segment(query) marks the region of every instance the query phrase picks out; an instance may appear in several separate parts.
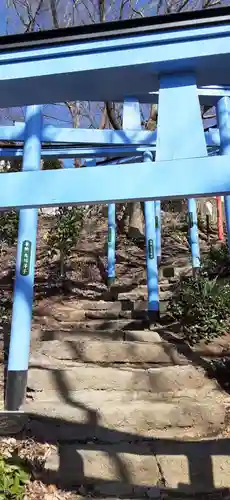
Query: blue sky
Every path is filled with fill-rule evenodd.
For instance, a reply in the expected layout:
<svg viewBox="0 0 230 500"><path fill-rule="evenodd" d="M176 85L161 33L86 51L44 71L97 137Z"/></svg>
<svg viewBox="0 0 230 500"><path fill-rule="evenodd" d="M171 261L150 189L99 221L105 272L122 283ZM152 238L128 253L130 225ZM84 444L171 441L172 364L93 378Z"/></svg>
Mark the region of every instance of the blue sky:
<svg viewBox="0 0 230 500"><path fill-rule="evenodd" d="M4 5L0 5L0 33L3 34L5 33L5 29L6 25L5 27L6 21L5 7Z"/></svg>
<svg viewBox="0 0 230 500"><path fill-rule="evenodd" d="M13 8L7 8L6 4L6 0L0 0L0 35L4 36L7 34L24 32L24 28L20 22ZM72 127L72 119L66 106L52 105L44 105L44 121L61 127ZM93 126L97 126L100 119L100 107L91 104L90 113L88 103L82 103L82 109L83 107L82 115L86 115L81 118L80 125L86 127L92 126L91 120L93 119ZM25 110L13 108L9 109L0 109L0 124L12 124L14 120L17 121L23 121ZM41 17L40 22L41 26L47 29L51 27L48 15ZM88 24L88 19L86 18L84 13L81 13L85 20L84 22ZM67 0L63 0L65 6L67 4ZM78 11L78 19L80 14Z"/></svg>
<svg viewBox="0 0 230 500"><path fill-rule="evenodd" d="M1 35L6 35L7 33L7 22L9 17L11 17L13 22L14 15L13 17L13 11L12 9L8 9L6 5L6 0L0 0L0 31Z"/></svg>
<svg viewBox="0 0 230 500"><path fill-rule="evenodd" d="M6 0L0 0L0 34L3 36L10 33L18 33L24 31L24 29L17 16L13 8L6 8ZM72 126L72 121L68 110L66 106L52 105L46 105L44 108L44 118L45 122L54 124L55 126L68 127ZM88 103L82 103L81 121L79 125L84 127L93 126L98 126L100 118L100 107L92 103L90 109ZM0 124L11 124L13 120L20 121L24 119L24 110L14 108L9 110L0 110ZM144 15L154 15L156 11L156 0L134 0L133 4L140 10L144 8ZM79 9L77 12L75 25L83 20L85 24L91 23L89 14L84 12L83 2L78 2ZM42 28L49 28L50 19L48 14L44 15L39 20ZM108 21L110 17L116 18L117 14L117 10L121 4L119 0L115 0L113 13L108 15ZM69 4L67 0L61 0L60 5L62 9L67 6L71 6L71 1ZM61 11L60 20L65 19ZM86 1L86 5L93 5L93 1L88 3ZM124 17L126 17L129 12L124 12ZM95 12L98 12L98 8L95 6ZM90 118L94 122L90 123ZM97 1L95 5L98 5Z"/></svg>

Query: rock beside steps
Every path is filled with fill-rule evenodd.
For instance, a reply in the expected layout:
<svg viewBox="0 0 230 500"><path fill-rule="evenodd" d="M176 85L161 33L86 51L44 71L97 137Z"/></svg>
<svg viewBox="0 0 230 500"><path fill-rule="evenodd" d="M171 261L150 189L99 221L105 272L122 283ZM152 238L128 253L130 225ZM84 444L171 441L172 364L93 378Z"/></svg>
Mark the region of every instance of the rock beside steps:
<svg viewBox="0 0 230 500"><path fill-rule="evenodd" d="M28 434L41 441L45 440L54 445L45 463L45 479L66 488L74 488L82 497L125 498L159 498L162 492L194 494L230 486L230 455L225 439L216 436L222 436L228 426L228 398L214 381L208 378L198 358L194 359L179 338L169 339L159 331L151 331L143 326L146 304L142 296L137 294L135 299L126 296L117 301L84 299L55 303L51 311L42 310L36 315L33 330L27 397L23 410L29 414L26 425ZM121 311L139 311L141 317L121 317ZM205 352L199 354L205 357Z"/></svg>

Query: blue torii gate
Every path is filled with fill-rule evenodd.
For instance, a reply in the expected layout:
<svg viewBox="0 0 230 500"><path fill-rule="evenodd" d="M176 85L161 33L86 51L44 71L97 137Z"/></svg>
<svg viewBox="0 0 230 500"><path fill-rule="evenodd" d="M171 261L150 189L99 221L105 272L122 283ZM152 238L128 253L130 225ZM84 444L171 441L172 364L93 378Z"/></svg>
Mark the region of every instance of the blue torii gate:
<svg viewBox="0 0 230 500"><path fill-rule="evenodd" d="M160 215L158 212L160 209L160 202L145 202L145 215L146 227L147 269L149 297L148 305L149 315L153 307L154 313L159 313L159 301L157 277L158 275L157 268L161 255L161 236ZM93 153L95 159L89 159L84 163L88 166L96 166L96 156L109 155L129 155L134 153L143 156L148 159L150 154L154 154L156 149L155 142L157 131L153 134L148 134L151 140L150 144L143 147L138 147L134 145L125 147L113 146L100 146L93 149L87 143L83 149L77 142L75 146L67 144L55 147L55 144L44 147L41 151L41 158L54 157L65 158L85 156L86 157ZM107 282L109 287L115 279L115 254L116 232L116 213L115 204L113 203L108 205L108 255ZM124 101L123 112L123 127L125 134L130 131L135 132L141 129L140 109L138 101L131 99ZM5 146L0 149L0 158L9 158L23 157L23 149L16 146L10 147ZM205 133L206 143L207 147L213 148L213 144L219 144L219 130L211 130ZM5 140L5 137L20 137L23 123L18 123L17 135L14 128L10 127L3 129L3 133L0 140ZM73 140L73 134L68 134L73 129L59 129L59 135L64 139ZM100 131L97 141L103 142L105 140L108 130ZM80 142L82 137L82 130L74 130L74 138ZM51 129L55 138L57 130ZM127 141L126 134L121 139ZM118 139L114 137L114 143ZM154 146L151 145L154 138ZM47 134L45 129L43 135ZM156 258L149 258L154 256L156 254ZM128 161L124 157L123 161Z"/></svg>
<svg viewBox="0 0 230 500"><path fill-rule="evenodd" d="M99 165L108 163L108 157L112 155L116 157L116 160L111 157L111 163L119 159L123 157L123 161L133 161L133 157L129 156L135 153L136 159L140 156L152 154L155 160L157 130L153 133L143 134L141 131L140 140L144 137L147 142L150 141L146 146L127 145L121 146L117 145L113 146L102 146L103 141L106 141L109 133L114 144L123 141L125 145L127 141L127 135L141 130L141 125L139 103L133 99L129 99L124 102L123 111L123 124L124 132L121 138L117 134L113 132L111 137L111 131L101 130L97 136L96 141L100 144L92 149L92 145L85 144L85 147L80 146L82 138L82 129L78 130L66 129L58 129L58 138L56 136L56 129L48 127L49 132L52 136L54 141L61 137L67 143L55 146L55 141L52 145L44 146L41 150L41 158L53 158L57 157L62 159L78 157L83 157L88 158L94 155L94 159L90 158L84 163L88 166L97 166L96 157L107 156L107 161L99 162ZM156 248L157 264L159 265L161 254L161 224L160 202L156 200L155 204L145 203L145 211L150 212L146 214L145 218L148 223L147 229L147 233L152 232L147 239L152 241L156 240ZM115 215L115 204L108 204L108 261L107 280L109 287L115 279L115 242L116 238L115 231L116 226ZM7 145L0 148L0 158L5 159L23 157L23 147L15 146L7 147ZM14 127L1 128L0 140L3 141L10 137L24 139L21 132L24 123L15 123L17 128L16 134ZM212 152L220 145L219 129L210 129L205 135L207 148ZM147 252L147 272L155 263L149 257ZM42 131L43 138L47 138L47 130L45 126ZM155 300L157 312L159 309L159 300ZM154 211L155 223L155 229L152 221L153 217L152 211ZM154 301L149 300L149 311L150 309L150 304ZM75 145L73 143L73 138L77 141ZM228 89L224 91L228 94ZM152 282L152 287L156 288ZM131 158L127 160L126 157Z"/></svg>
<svg viewBox="0 0 230 500"><path fill-rule="evenodd" d="M37 223L37 208L41 206L74 205L123 202L137 200L152 203L164 199L182 197L188 198L189 211L192 215L190 235L194 268L199 267L199 252L194 198L215 195L229 195L230 185L228 150L230 137L229 129L228 91L223 88L230 82L230 8L223 8L218 10L187 13L162 17L130 20L126 22L81 27L0 38L0 107L27 106L26 123L13 127L13 134L8 130L8 140L24 140L23 173L2 174L0 188L1 209L16 208L20 209L19 231L14 298L5 406L7 410L18 410L23 402L26 385L28 367ZM115 101L119 102L135 98L135 102L155 102L158 91L158 131L156 141L155 163L150 152L144 154L155 133L144 131L103 131L105 140L99 143L102 134L95 130L79 131L82 135L81 145L87 144L114 147L115 136L121 149L124 143L129 146L143 147L141 162L119 165L97 166L93 168L40 171L41 141L52 142L51 136L59 137L58 142L71 142L61 140L61 131L50 126L42 127L42 104L70 100ZM217 103L219 118L219 134L222 156L207 157L207 148L200 110L200 103ZM153 282L157 284L157 272ZM225 206L229 211L227 197Z"/></svg>

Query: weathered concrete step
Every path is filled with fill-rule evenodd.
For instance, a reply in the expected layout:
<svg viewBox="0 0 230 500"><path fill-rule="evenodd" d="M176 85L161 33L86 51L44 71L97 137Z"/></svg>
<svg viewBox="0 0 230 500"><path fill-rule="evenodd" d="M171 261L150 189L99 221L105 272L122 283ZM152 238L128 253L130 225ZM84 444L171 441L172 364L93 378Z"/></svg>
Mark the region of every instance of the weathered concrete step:
<svg viewBox="0 0 230 500"><path fill-rule="evenodd" d="M122 287L117 287L112 288L110 294L118 301L124 301L128 300L133 301L146 301L148 297L147 286L148 285L139 285L139 286L132 289L128 291L122 291ZM160 289L159 296L161 301L167 300L171 295L171 293L170 289L168 290L164 290L164 291Z"/></svg>
<svg viewBox="0 0 230 500"><path fill-rule="evenodd" d="M103 310L93 310L85 311L81 310L71 311L64 313L63 311L59 311L56 313L54 313L54 320L61 322L79 322L79 321L87 323L89 319L90 320L105 320L103 321L117 320L124 321L125 319L131 321L148 320L148 314L147 310L121 310L120 312ZM165 313L167 309L168 301L161 301L159 307L160 313Z"/></svg>
<svg viewBox="0 0 230 500"><path fill-rule="evenodd" d="M185 401L194 401L203 403L209 401L222 403L229 407L230 407L230 396L228 397L218 389L214 387L212 382L208 380L205 386L199 390L195 389L190 389L184 388L180 390L172 392L160 392L160 393L141 391L128 391L124 390L120 391L114 391L96 390L92 389L68 391L68 400L73 407L86 408L94 407L97 409L103 407L108 403L113 403L117 408L121 404L132 402L144 401L153 403L162 402L172 403L177 402L181 399ZM53 402L62 405L65 400L65 394L61 393L57 388L49 390L33 393L33 398L31 401L29 393L28 396L28 405L32 400L35 404L41 404Z"/></svg>
<svg viewBox="0 0 230 500"><path fill-rule="evenodd" d="M186 355L179 353L176 346L165 342L159 343L155 343L124 341L114 341L105 340L104 342L92 340L90 342L76 340L67 341L59 341L61 340L43 342L39 348L39 354L47 355L54 359L69 360L74 360L82 362L99 363L107 364L110 363L135 363L139 364L147 363L173 365L187 365L189 362Z"/></svg>
<svg viewBox="0 0 230 500"><path fill-rule="evenodd" d="M154 331L146 330L98 330L91 329L83 331L74 326L74 329L72 324L68 327L65 323L65 327L62 326L58 328L49 329L36 327L32 327L32 340L37 341L41 339L44 341L58 340L63 341L72 341L73 339L81 341L81 340L90 342L88 341L94 340L103 342L108 340L113 341L122 341L124 340L132 342L140 341L141 342L159 343L163 341L158 332Z"/></svg>
<svg viewBox="0 0 230 500"><path fill-rule="evenodd" d="M138 301L125 300L121 301L117 300L118 301L109 301L101 300L95 301L85 300L81 300L76 302L76 306L78 309L82 309L86 311L105 311L119 313L122 311L127 311L133 310L138 311L138 310L142 311L147 309L147 301L142 300ZM71 307L75 305L71 301Z"/></svg>
<svg viewBox="0 0 230 500"><path fill-rule="evenodd" d="M144 323L141 319L117 319L111 320L104 318L105 319L100 319L94 319L82 321L78 321L75 323L75 327L82 331L93 330L111 330L109 331L126 329L131 330L139 330L143 329ZM68 321L63 321L61 326L65 327L67 325L73 327L73 323L70 323L69 318Z"/></svg>
<svg viewBox="0 0 230 500"><path fill-rule="evenodd" d="M82 320L70 318L68 314L63 317L60 316L58 320L54 317L39 318L34 318L34 322L33 326L34 330L40 327L44 329L47 327L50 329L59 330L68 330L70 331L74 329L79 331L86 332L90 329L91 331L102 330L118 331L125 330L141 330L145 327L146 329L148 322L144 320L140 319L110 319L106 318L96 319L88 319ZM79 311L81 313L85 311Z"/></svg>
<svg viewBox="0 0 230 500"><path fill-rule="evenodd" d="M114 320L122 318L129 319L141 319L146 320L148 319L148 315L147 310L132 310L128 310L117 312L113 311L101 310L88 310L90 311L85 311L85 316L86 320L89 319L95 319Z"/></svg>
<svg viewBox="0 0 230 500"><path fill-rule="evenodd" d="M83 309L85 312L85 317L92 319L98 319L103 318L107 319L128 318L147 318L147 312L148 306L146 301L137 301L135 302L131 300L121 300L113 302L107 301L80 301L78 307Z"/></svg>
<svg viewBox="0 0 230 500"><path fill-rule="evenodd" d="M172 291L175 286L175 284L177 280L177 278L165 279L166 278L159 280L159 290L163 292L168 291Z"/></svg>
<svg viewBox="0 0 230 500"><path fill-rule="evenodd" d="M99 495L120 498L160 498L162 489L163 496L167 498L167 489L173 488L172 497L183 492L187 499L189 494L209 492L208 498L213 497L209 494L212 490L214 498L219 498L215 489L230 488L230 459L224 444L213 442L199 442L187 443L167 442L153 442L149 444L143 443L132 444L126 443L102 445L93 443L84 445L77 443L67 444L54 448L46 460L45 467L51 484L54 477L69 486L85 486L87 492L98 498ZM213 477L210 483L210 473Z"/></svg>
<svg viewBox="0 0 230 500"><path fill-rule="evenodd" d="M131 319L146 318L148 307L147 301L139 300L134 291L134 293L127 298L122 298L119 300L113 302L109 301L78 301L75 303L71 301L71 305L63 304L58 304L52 311L52 316L55 320L72 322L70 321L80 321L88 318L93 319L110 319L129 318ZM164 301L168 299L172 294L168 292L165 292ZM162 301L159 305L164 309L165 309Z"/></svg>
<svg viewBox="0 0 230 500"><path fill-rule="evenodd" d="M125 318L130 320L141 319L144 321L148 320L148 312L146 307L146 310L133 310L135 311L130 310L122 311L118 313L113 312L104 310L105 311L85 311L85 316L86 320L89 319L99 319L110 320L122 318ZM165 314L167 312L168 304L168 300L164 300L159 303L159 310L161 314Z"/></svg>
<svg viewBox="0 0 230 500"><path fill-rule="evenodd" d="M147 284L141 285L135 285L130 281L126 285L123 281L121 284L114 284L109 290L106 288L102 289L98 292L97 296L88 294L90 293L85 294L85 299L81 300L88 300L94 302L101 302L132 301L147 301L148 296L147 289ZM167 280L159 281L159 294L160 300L167 300L171 295L173 288L178 280L177 278L171 278L170 282ZM78 300L76 300L76 307L78 307Z"/></svg>
<svg viewBox="0 0 230 500"><path fill-rule="evenodd" d="M99 494L119 497L128 494L133 498L134 492L134 488L157 485L160 479L160 475L156 460L149 446L142 445L141 450L137 450L137 445L126 444L121 450L119 445L100 445L82 446L76 443L62 446L61 453L58 449L54 449L48 457L45 464L45 469L47 472L47 480L52 482L51 479L55 471L55 478L60 480L63 485L67 487L73 486L90 487L93 496L98 496ZM67 468L67 459L70 465Z"/></svg>
<svg viewBox="0 0 230 500"><path fill-rule="evenodd" d="M230 355L230 346L229 342L224 341L224 337L223 339L218 339L218 338L208 344L202 343L196 345L193 349L196 353L203 357L209 358L212 357L216 358L224 356L225 357L229 357Z"/></svg>
<svg viewBox="0 0 230 500"><path fill-rule="evenodd" d="M86 311L105 311L118 313L122 311L133 310L142 310L140 311L146 310L147 305L147 301L141 300L135 302L129 299L125 300L118 300L114 301L104 300L93 300L84 299L80 300L71 300L71 303L66 302L62 301L62 302L56 304L55 309L56 311L61 310L59 311L67 314L73 312L81 310Z"/></svg>
<svg viewBox="0 0 230 500"><path fill-rule="evenodd" d="M147 301L148 294L146 288L146 292L142 294L137 290L136 293L134 289L132 292L124 293L125 294L122 293L118 295L118 300L124 301L127 300L137 301L141 299ZM163 291L165 292L160 292L159 295L160 302L163 302L168 300L172 295L172 291Z"/></svg>
<svg viewBox="0 0 230 500"><path fill-rule="evenodd" d="M51 309L48 308L44 309L44 306L37 307L35 310L33 320L35 323L44 324L49 324L56 321L56 324L62 320L69 322L85 320L85 311L79 308L73 308L69 306L60 304L57 304Z"/></svg>
<svg viewBox="0 0 230 500"><path fill-rule="evenodd" d="M39 401L25 403L24 409L34 421L29 424L31 431L36 430L35 437L45 439L44 433L50 433L53 439L62 440L81 441L98 440L102 442L136 441L145 438L172 438L170 439L204 437L214 433L219 433L224 427L226 415L226 409L221 405L215 402L213 398L207 397L205 403L187 398L180 398L172 402L139 400L113 401L106 395L98 400L95 394L95 400L86 406L77 402L70 404L54 401L45 402ZM49 419L45 424L44 418ZM45 429L46 425L50 427Z"/></svg>
<svg viewBox="0 0 230 500"><path fill-rule="evenodd" d="M35 390L45 391L55 389L62 386L67 391L87 389L119 391L133 391L170 392L178 391L185 388L190 389L198 389L204 387L207 381L202 370L197 369L190 365L186 366L177 366L157 368L140 369L131 367L126 365L106 367L88 365L72 362L72 366L65 369L64 361L55 360L45 357L44 365L38 358L37 364L30 367L28 377L28 387Z"/></svg>

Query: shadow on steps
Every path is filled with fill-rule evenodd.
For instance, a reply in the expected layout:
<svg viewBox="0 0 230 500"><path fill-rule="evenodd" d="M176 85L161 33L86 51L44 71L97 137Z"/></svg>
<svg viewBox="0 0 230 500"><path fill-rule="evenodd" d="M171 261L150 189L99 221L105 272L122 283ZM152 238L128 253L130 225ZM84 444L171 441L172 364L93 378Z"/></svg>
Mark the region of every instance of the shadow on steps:
<svg viewBox="0 0 230 500"><path fill-rule="evenodd" d="M86 498L92 497L99 498L178 498L221 499L229 499L230 473L230 438L210 439L203 441L188 441L168 439L146 439L141 436L110 430L99 425L96 414L85 407L85 411L88 416L88 424L75 424L58 419L28 415L28 420L22 433L18 435L18 439L32 438L39 442L47 442L54 447L47 459L43 469L36 470L35 477L47 484L55 484L60 488L75 492ZM89 424L100 430L100 440L94 439L86 441L61 441L57 442L55 429L61 425L68 426L70 435L75 433L78 426L77 434L81 434L81 428ZM105 436L108 432L113 434L113 443L109 445Z"/></svg>
<svg viewBox="0 0 230 500"><path fill-rule="evenodd" d="M207 376L211 379L215 380L219 385L221 389L230 394L230 349L225 348L218 354L207 348L207 352L204 345L202 356L202 350L197 347L193 348L178 334L180 330L179 325L176 323L165 327L156 328L156 330L159 334L168 344L164 344L166 351L167 351L169 345L176 345L178 352L183 355L186 355L187 359L195 366L203 368Z"/></svg>

